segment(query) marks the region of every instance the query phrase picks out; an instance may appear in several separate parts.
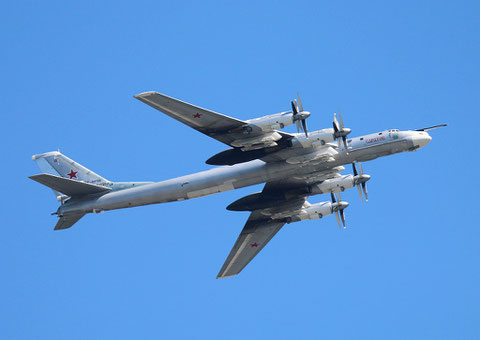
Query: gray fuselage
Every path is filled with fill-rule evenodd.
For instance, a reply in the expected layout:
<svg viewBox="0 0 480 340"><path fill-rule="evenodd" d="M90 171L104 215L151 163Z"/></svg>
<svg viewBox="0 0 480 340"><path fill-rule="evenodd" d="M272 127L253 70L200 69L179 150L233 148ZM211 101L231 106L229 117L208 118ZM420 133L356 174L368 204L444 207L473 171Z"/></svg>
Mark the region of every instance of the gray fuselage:
<svg viewBox="0 0 480 340"><path fill-rule="evenodd" d="M185 200L258 184L265 182L277 181L295 176L312 174L350 163L368 161L384 156L406 151L412 151L427 144L432 138L425 132L388 130L372 134L348 139L348 154L342 147L329 161L316 164L305 162L297 164L289 164L284 161L276 162L257 160L230 166L224 166L193 174L122 190L108 192L100 196L89 196L78 199L71 199L57 209L59 215L78 213L84 213L99 212L145 205ZM305 153L312 152L313 147L304 149L300 148L290 148L279 153L286 152ZM336 148L336 143L326 144Z"/></svg>

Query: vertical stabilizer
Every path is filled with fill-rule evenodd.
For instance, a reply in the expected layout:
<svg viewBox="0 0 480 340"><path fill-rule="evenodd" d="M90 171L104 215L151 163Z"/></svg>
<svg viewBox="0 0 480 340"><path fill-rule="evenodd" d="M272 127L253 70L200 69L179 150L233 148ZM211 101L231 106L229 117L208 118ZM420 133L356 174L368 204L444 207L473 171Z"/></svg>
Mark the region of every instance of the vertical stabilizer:
<svg viewBox="0 0 480 340"><path fill-rule="evenodd" d="M79 164L57 151L49 152L32 156L32 158L37 164L43 173L46 173L62 177L73 180L76 180L92 184L103 185L111 182L90 170Z"/></svg>

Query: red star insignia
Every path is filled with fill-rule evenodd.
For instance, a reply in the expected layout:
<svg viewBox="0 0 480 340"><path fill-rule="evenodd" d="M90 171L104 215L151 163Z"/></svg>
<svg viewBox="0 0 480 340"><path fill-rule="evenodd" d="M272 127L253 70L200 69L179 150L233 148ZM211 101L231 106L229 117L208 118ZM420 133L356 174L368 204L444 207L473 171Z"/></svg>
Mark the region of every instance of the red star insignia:
<svg viewBox="0 0 480 340"><path fill-rule="evenodd" d="M200 118L201 116L201 114L197 113L192 116L195 118Z"/></svg>
<svg viewBox="0 0 480 340"><path fill-rule="evenodd" d="M258 247L258 244L257 243L253 243L252 245L251 243L251 247Z"/></svg>
<svg viewBox="0 0 480 340"><path fill-rule="evenodd" d="M70 173L69 173L66 175L70 177L70 179L75 178L77 178L77 175L75 175L79 172L77 171L75 171L71 170Z"/></svg>

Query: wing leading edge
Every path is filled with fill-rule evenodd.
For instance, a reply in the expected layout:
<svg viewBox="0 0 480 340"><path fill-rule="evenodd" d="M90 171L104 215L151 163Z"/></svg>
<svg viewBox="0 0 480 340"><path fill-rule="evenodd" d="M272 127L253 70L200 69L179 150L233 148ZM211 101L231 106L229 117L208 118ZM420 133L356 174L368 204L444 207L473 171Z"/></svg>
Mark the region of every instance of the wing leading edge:
<svg viewBox="0 0 480 340"><path fill-rule="evenodd" d="M196 130L223 143L233 147L229 152L240 150L245 151L262 149L282 144L284 148L285 141L289 140L294 137L289 134L275 130L271 131L263 131L262 128L253 124L193 105L165 95L155 92L146 92L133 96L137 99L175 119ZM256 159L248 156L246 158Z"/></svg>
<svg viewBox="0 0 480 340"><path fill-rule="evenodd" d="M246 124L246 122L212 111L205 109L199 107L156 92L146 92L134 96L135 98L196 130L222 142L229 145L235 139L228 131L238 128Z"/></svg>

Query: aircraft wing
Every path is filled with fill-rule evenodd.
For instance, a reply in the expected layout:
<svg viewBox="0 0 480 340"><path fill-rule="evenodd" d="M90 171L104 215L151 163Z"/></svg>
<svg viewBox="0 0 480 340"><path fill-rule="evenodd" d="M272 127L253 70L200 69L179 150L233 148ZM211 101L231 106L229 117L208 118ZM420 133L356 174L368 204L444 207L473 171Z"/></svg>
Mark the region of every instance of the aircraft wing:
<svg viewBox="0 0 480 340"><path fill-rule="evenodd" d="M187 125L204 134L230 146L237 147L249 144L257 144L261 145L267 141L271 141L271 135L275 132L265 132L261 128L251 125L247 127L248 123L244 121L192 105L156 92L146 92L133 96L137 99L175 119ZM282 138L289 138L294 137L284 132L274 131L278 134L273 139L278 138L278 135Z"/></svg>
<svg viewBox="0 0 480 340"><path fill-rule="evenodd" d="M281 216L298 210L301 209L309 195L309 191L305 189L310 184L339 176L339 172L345 169L343 166L336 167L310 174L276 181L267 182L259 196L259 201L268 202L273 202L265 208L252 211L244 227L216 278L223 278L233 276L239 274L243 269L265 246L277 233L281 229L285 223ZM230 210L237 210L233 209L226 208ZM241 202L241 199L236 202Z"/></svg>
<svg viewBox="0 0 480 340"><path fill-rule="evenodd" d="M225 262L217 276L217 278L223 278L236 275L241 272L246 265L254 258L275 235L283 226L284 222L272 223L257 221L259 213L253 212L247 222Z"/></svg>
<svg viewBox="0 0 480 340"><path fill-rule="evenodd" d="M216 278L223 278L233 276L239 274L243 269L266 245L277 233L283 227L286 222L281 220L276 220L272 219L264 213L269 209L256 210L251 213L247 222L237 239L237 240ZM295 211L301 208L306 198L293 200L286 205L282 205L282 209Z"/></svg>

